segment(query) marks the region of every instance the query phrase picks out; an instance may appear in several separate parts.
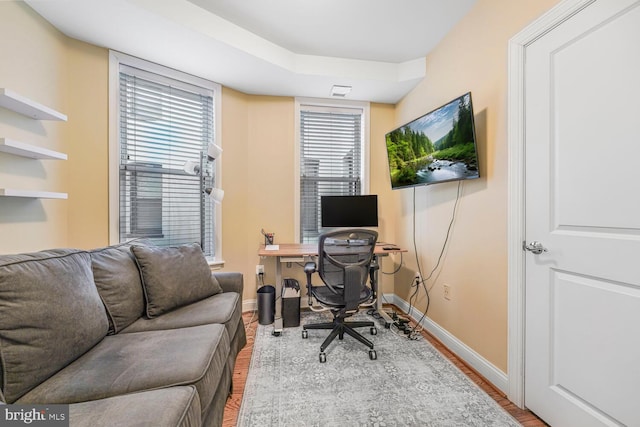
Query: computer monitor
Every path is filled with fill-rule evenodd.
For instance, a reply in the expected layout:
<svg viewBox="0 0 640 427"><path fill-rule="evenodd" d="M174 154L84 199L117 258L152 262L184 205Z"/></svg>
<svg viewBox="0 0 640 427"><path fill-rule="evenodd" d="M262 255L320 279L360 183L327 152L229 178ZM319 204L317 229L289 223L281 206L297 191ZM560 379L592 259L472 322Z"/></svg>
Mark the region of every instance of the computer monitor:
<svg viewBox="0 0 640 427"><path fill-rule="evenodd" d="M321 223L322 227L378 227L377 195L357 195L355 196L321 196Z"/></svg>

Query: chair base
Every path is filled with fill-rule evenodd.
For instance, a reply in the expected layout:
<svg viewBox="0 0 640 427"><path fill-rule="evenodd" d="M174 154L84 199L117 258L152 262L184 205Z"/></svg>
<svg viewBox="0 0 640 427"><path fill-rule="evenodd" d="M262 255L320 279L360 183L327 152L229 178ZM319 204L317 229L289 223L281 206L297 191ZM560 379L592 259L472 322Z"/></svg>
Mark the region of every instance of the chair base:
<svg viewBox="0 0 640 427"><path fill-rule="evenodd" d="M338 322L331 322L303 325L303 338L305 335L305 331L309 329L322 329L331 330L331 332L321 345L320 349L322 353L337 336L341 341L344 337L345 332L346 333L371 349L375 348L374 347L373 343L366 338L353 328L366 327L370 327L372 335L376 335L374 323L369 321L345 322L336 321Z"/></svg>

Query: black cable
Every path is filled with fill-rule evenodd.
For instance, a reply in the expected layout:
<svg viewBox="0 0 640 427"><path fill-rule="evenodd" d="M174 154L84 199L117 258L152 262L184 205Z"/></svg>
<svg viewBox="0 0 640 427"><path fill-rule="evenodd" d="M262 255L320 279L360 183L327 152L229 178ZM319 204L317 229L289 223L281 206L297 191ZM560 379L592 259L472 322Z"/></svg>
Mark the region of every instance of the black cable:
<svg viewBox="0 0 640 427"><path fill-rule="evenodd" d="M420 262L418 254L416 236L416 187L413 187L413 203L412 222L413 228L412 232L413 238L413 244L417 267L420 277L423 277L421 269ZM411 288L415 285L415 289L413 293L409 299L409 309L408 313L410 316L412 311L413 305L413 298L417 296L418 289L417 282L412 278ZM430 297L428 291L426 292L427 302L427 308L425 311L425 315L430 305Z"/></svg>
<svg viewBox="0 0 640 427"><path fill-rule="evenodd" d="M382 317L377 311L376 309L368 309L366 312L367 315L371 316L376 319L381 319Z"/></svg>
<svg viewBox="0 0 640 427"><path fill-rule="evenodd" d="M430 302L429 294L428 290L426 286L426 282L430 279L438 268L441 262L444 253L448 243L450 237L450 233L454 222L460 198L462 185L462 181L458 181L458 185L456 199L454 205L450 222L447 231L444 242L442 247L436 264L431 271L428 277L422 280L421 284L427 295L427 306L425 311L414 327L413 330L421 323L426 316L429 308ZM415 195L414 197L414 217L415 215ZM418 268L422 278L419 263ZM414 241L415 239L415 230L414 232ZM414 189L414 195L415 193L415 187ZM415 224L415 217L414 222ZM417 258L417 252L416 255Z"/></svg>
<svg viewBox="0 0 640 427"><path fill-rule="evenodd" d="M394 275L399 272L402 267L403 263L403 254L404 253L400 252L400 264L399 264L397 269L396 269L392 272L385 272L380 269L380 273L387 275Z"/></svg>
<svg viewBox="0 0 640 427"><path fill-rule="evenodd" d="M436 264L431 271L429 275L423 282L429 280L432 276L438 267L440 263L447 244L449 239L451 230L454 222L457 208L460 199L461 191L461 187L462 181L458 181L457 195L453 210L452 215L447 231L444 243L440 253Z"/></svg>
<svg viewBox="0 0 640 427"><path fill-rule="evenodd" d="M413 300L417 295L419 289L418 285L418 281L414 279L411 284L410 287L414 287L415 288L409 299L409 310L408 314L411 315L413 304ZM429 300L429 295L427 291L427 300ZM429 304L427 302L427 310ZM425 312L426 314L426 309Z"/></svg>

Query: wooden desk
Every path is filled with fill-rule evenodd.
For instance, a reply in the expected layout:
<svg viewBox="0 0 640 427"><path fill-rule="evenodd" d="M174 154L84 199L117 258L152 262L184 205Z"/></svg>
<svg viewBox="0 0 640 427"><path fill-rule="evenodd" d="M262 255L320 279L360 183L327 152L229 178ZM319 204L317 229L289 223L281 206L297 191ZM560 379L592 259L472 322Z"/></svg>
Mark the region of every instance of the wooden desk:
<svg viewBox="0 0 640 427"><path fill-rule="evenodd" d="M262 257L270 257L274 256L279 257L308 257L317 256L318 252L318 244L304 244L286 243L277 245L279 249L273 250L269 250L265 249L265 245L260 245L258 252L258 255Z"/></svg>
<svg viewBox="0 0 640 427"><path fill-rule="evenodd" d="M282 263L302 263L312 261L318 254L318 244L305 244L286 243L277 245L277 249L267 250L264 245L260 245L258 252L259 257L276 257L275 274L276 299L281 294L282 280ZM392 253L407 252L407 250L388 243L377 243L374 252L374 262L379 262L377 258L387 256ZM389 328L393 321L382 309L382 293L379 288L378 270L376 270L375 282L377 287L376 292L377 297L376 304L376 309L385 322L385 327ZM274 331L277 336L282 329L281 306L276 303L276 314L274 324ZM384 247L393 247L393 249L384 249Z"/></svg>
<svg viewBox="0 0 640 427"><path fill-rule="evenodd" d="M314 257L318 255L318 244L304 244L286 243L277 245L279 249L271 250L265 249L265 245L260 245L258 252L259 257L295 257ZM388 243L377 243L374 252L375 255L380 256L385 256L392 253L407 252L407 250ZM388 246L395 248L390 250L383 249Z"/></svg>

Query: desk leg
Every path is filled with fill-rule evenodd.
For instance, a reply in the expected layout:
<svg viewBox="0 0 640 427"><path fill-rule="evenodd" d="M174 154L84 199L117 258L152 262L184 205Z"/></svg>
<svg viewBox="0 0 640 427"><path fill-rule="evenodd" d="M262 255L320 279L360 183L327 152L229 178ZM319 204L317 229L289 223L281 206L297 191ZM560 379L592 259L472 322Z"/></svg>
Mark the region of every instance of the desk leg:
<svg viewBox="0 0 640 427"><path fill-rule="evenodd" d="M279 299L282 293L282 264L281 259L278 255L275 259L276 264L275 269L275 288L276 292L275 299L275 309L274 326L273 335L278 336L280 335L283 329L283 324L281 308L281 301Z"/></svg>
<svg viewBox="0 0 640 427"><path fill-rule="evenodd" d="M379 273L381 266L381 257L377 256L375 258L379 268L375 270L375 274L376 294L376 310L381 317L384 321L385 328L390 328L393 321L387 313L383 309L383 296L381 288L381 284L379 280Z"/></svg>

